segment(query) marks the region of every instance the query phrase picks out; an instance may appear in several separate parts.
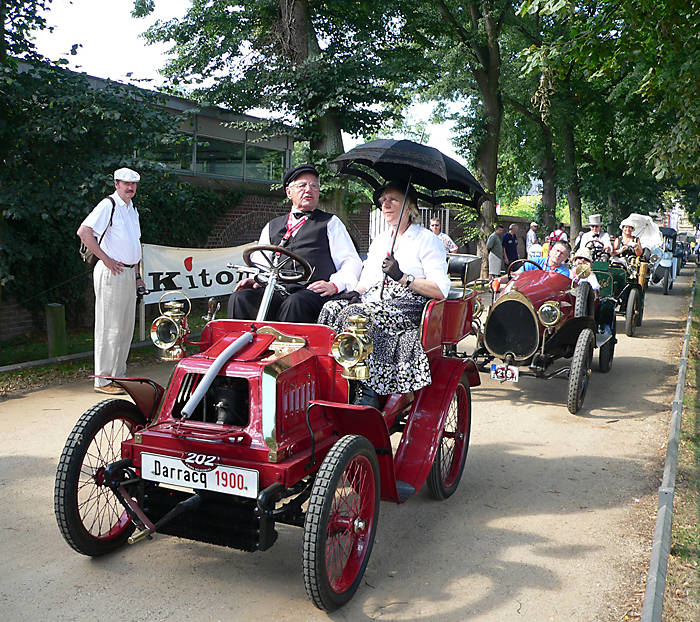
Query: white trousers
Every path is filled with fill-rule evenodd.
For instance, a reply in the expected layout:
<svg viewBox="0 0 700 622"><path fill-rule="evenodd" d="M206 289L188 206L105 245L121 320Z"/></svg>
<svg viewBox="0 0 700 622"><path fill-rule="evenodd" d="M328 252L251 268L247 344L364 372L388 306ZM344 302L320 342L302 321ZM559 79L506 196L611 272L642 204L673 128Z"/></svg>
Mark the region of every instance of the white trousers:
<svg viewBox="0 0 700 622"><path fill-rule="evenodd" d="M135 321L136 295L135 268L124 268L121 274L115 276L104 265L102 261L98 261L94 269L93 278L95 297L94 363L96 375L121 376L126 375L126 362L133 337ZM111 381L101 378L94 378L95 387L107 385Z"/></svg>

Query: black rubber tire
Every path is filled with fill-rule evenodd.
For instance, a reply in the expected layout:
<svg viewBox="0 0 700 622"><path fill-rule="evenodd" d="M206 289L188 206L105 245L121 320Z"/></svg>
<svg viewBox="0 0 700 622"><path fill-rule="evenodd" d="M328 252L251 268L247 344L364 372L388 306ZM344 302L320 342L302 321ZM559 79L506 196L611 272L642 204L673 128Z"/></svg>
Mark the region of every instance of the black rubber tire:
<svg viewBox="0 0 700 622"><path fill-rule="evenodd" d="M594 303L594 298L591 286L586 280L579 283L576 289L576 300L575 304L574 317L591 317L595 314Z"/></svg>
<svg viewBox="0 0 700 622"><path fill-rule="evenodd" d="M362 579L371 553L377 526L380 496L379 467L375 449L365 437L357 435L346 435L336 442L326 456L315 478L305 519L303 543L303 571L306 593L317 608L332 612L347 603L355 593ZM338 547L335 542L341 538L349 539L349 543L341 552L340 564L336 563Z"/></svg>
<svg viewBox="0 0 700 622"><path fill-rule="evenodd" d="M617 321L616 316L613 315L612 332L612 339L611 339L599 348L599 371L603 373L607 373L612 369L614 355L616 336L616 325Z"/></svg>
<svg viewBox="0 0 700 622"><path fill-rule="evenodd" d="M457 386L449 406L436 454L427 481L429 491L432 497L437 500L443 500L449 497L456 491L461 479L466 461L470 437L471 417L471 399L469 386L461 382Z"/></svg>
<svg viewBox="0 0 700 622"><path fill-rule="evenodd" d="M670 281L670 268L666 268L664 272L663 281L663 294L666 296L671 288L669 287Z"/></svg>
<svg viewBox="0 0 700 622"><path fill-rule="evenodd" d="M106 554L123 545L135 529L121 504L109 488L103 485L100 480L104 467L121 459L121 442L132 437L135 430L146 423L145 418L132 402L118 399L110 399L101 402L86 411L78 420L67 440L59 461L56 476L54 494L54 509L60 531L69 545L79 553L93 557Z"/></svg>
<svg viewBox="0 0 700 622"><path fill-rule="evenodd" d="M639 327L642 325L645 305L645 292L640 290L639 299L639 309L636 320L636 326Z"/></svg>
<svg viewBox="0 0 700 622"><path fill-rule="evenodd" d="M634 336L637 324L637 317L639 313L639 291L636 289L631 289L628 295L625 311L625 334L630 337Z"/></svg>
<svg viewBox="0 0 700 622"><path fill-rule="evenodd" d="M591 329L586 328L581 331L577 340L570 368L567 401L567 407L570 413L575 414L579 411L583 404L590 376L594 345L594 335Z"/></svg>

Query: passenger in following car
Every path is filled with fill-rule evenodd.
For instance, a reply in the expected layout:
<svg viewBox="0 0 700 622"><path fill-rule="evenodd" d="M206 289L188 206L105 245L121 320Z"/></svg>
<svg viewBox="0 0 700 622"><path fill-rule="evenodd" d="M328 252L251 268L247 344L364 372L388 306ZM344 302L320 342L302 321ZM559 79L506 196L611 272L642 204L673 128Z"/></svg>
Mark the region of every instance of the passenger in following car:
<svg viewBox="0 0 700 622"><path fill-rule="evenodd" d="M378 188L374 194L374 200L389 227L376 238L370 246L356 291L344 299L325 303L319 317L319 322L330 326L340 333L348 305L353 305L350 312L371 317L370 336L374 346L372 354L368 357L369 379L354 386L353 404L379 406L379 396L415 391L431 383L429 361L420 343L419 326L425 304L431 299L446 298L450 288L445 249L438 237L420 225L420 214L417 207L417 194L414 186L392 181ZM398 234L393 254L390 249L397 226ZM400 216L404 195L406 200L405 212Z"/></svg>

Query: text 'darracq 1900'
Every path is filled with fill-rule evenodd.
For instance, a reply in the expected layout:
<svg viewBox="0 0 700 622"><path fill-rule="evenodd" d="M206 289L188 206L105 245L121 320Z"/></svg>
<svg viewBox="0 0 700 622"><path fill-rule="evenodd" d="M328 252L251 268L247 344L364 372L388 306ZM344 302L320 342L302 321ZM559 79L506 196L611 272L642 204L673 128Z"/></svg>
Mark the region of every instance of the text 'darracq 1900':
<svg viewBox="0 0 700 622"><path fill-rule="evenodd" d="M141 475L143 479L168 484L197 489L202 489L251 498L255 498L258 493L259 473L255 470L223 465L218 465L210 470L193 469L187 465L183 459L143 452L141 456Z"/></svg>

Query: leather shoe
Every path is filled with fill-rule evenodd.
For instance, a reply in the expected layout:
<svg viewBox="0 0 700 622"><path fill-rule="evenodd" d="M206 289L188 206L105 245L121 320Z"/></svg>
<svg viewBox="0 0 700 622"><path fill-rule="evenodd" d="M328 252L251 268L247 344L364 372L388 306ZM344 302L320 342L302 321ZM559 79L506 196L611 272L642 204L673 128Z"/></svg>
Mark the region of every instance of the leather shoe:
<svg viewBox="0 0 700 622"><path fill-rule="evenodd" d="M101 393L109 395L123 395L126 393L121 387L111 381L109 384L102 386L98 386L94 387L95 392Z"/></svg>

